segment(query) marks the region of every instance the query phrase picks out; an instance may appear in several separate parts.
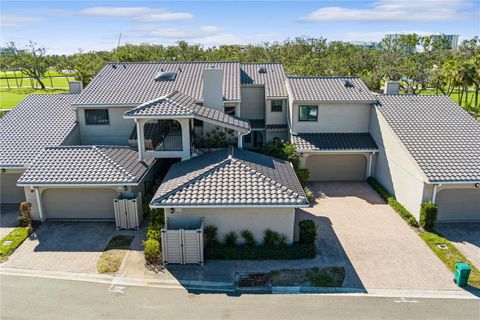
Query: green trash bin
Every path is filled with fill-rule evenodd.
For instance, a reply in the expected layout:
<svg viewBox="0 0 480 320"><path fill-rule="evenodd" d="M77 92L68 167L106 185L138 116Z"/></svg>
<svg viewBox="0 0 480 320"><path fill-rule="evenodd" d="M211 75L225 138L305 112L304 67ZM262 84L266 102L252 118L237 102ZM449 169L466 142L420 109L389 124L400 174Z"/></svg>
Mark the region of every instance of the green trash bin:
<svg viewBox="0 0 480 320"><path fill-rule="evenodd" d="M456 263L455 281L458 286L462 287L467 285L469 277L471 271L471 267L467 264L462 262Z"/></svg>

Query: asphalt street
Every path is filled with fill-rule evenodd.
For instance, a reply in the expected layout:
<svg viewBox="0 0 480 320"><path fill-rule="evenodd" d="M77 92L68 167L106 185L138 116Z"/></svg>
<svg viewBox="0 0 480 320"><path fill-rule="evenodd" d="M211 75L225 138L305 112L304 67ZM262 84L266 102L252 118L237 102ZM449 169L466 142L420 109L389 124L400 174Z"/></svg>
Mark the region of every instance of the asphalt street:
<svg viewBox="0 0 480 320"><path fill-rule="evenodd" d="M360 296L339 296L317 294L313 295L259 295L252 294L234 295L206 293L195 294L189 293L183 289L115 286L103 283L18 276L2 275L0 279L0 319L7 319L143 319L324 319L449 319L476 320L480 319L480 300L465 299L435 299L391 298Z"/></svg>

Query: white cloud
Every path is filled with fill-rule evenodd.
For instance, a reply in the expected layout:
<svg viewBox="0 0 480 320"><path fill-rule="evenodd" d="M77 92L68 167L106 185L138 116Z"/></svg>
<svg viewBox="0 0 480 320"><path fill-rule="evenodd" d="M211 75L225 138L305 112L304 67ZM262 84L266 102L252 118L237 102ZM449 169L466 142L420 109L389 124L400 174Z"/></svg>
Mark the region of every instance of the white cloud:
<svg viewBox="0 0 480 320"><path fill-rule="evenodd" d="M29 26L33 24L40 23L44 21L44 19L28 16L2 16L1 19L1 28L10 28L25 27Z"/></svg>
<svg viewBox="0 0 480 320"><path fill-rule="evenodd" d="M79 15L90 16L101 16L120 17L124 17L146 22L155 22L178 21L191 20L194 16L187 12L172 12L166 9L162 8L159 9L146 7L91 7L79 11Z"/></svg>
<svg viewBox="0 0 480 320"><path fill-rule="evenodd" d="M202 38L221 35L224 34L221 28L216 26L208 25L201 26L195 29L189 28L164 28L153 25L144 25L144 26L126 34L127 37L150 38L160 38L180 40L200 39Z"/></svg>
<svg viewBox="0 0 480 320"><path fill-rule="evenodd" d="M414 1L400 0L379 0L370 8L326 7L321 8L312 12L308 15L300 18L299 21L310 22L343 22L347 21L366 22L377 22L382 21L395 22L420 21L418 22L431 21L459 20L464 19L466 15L470 15L465 10L473 5L469 1L463 0L454 1L434 0L418 0Z"/></svg>
<svg viewBox="0 0 480 320"><path fill-rule="evenodd" d="M415 34L423 36L435 34L435 32L416 30L398 30L396 31L380 31L364 32L360 32L354 31L345 33L345 37L341 40L348 41L354 40L363 41L379 41L384 38L386 34Z"/></svg>

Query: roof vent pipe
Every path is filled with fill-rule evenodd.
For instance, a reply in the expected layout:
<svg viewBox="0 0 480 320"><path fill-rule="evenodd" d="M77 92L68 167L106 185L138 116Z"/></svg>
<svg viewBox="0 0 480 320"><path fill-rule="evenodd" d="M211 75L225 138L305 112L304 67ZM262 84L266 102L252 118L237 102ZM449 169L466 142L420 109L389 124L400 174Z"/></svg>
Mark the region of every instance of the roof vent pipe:
<svg viewBox="0 0 480 320"><path fill-rule="evenodd" d="M397 81L386 81L384 85L384 94L397 95L399 94L400 87L400 83Z"/></svg>

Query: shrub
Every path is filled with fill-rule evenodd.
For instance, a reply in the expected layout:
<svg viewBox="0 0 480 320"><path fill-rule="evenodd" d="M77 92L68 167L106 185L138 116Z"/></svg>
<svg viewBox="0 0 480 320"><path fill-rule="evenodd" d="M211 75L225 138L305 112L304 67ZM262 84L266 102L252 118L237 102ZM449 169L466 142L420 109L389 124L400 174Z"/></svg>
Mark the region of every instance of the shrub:
<svg viewBox="0 0 480 320"><path fill-rule="evenodd" d="M264 246L269 247L271 247L278 246L280 242L280 234L270 229L266 229L264 232L264 237L263 242Z"/></svg>
<svg viewBox="0 0 480 320"><path fill-rule="evenodd" d="M242 230L240 234L244 240L246 246L248 247L252 247L256 245L256 242L254 236L252 232L248 230Z"/></svg>
<svg viewBox="0 0 480 320"><path fill-rule="evenodd" d="M157 228L159 227L155 225L150 225L147 227L146 238L148 240L156 240L160 242L161 240L161 228Z"/></svg>
<svg viewBox="0 0 480 320"><path fill-rule="evenodd" d="M290 260L295 259L311 259L316 257L316 247L312 244L305 244L295 243L292 245L282 246L273 248L264 246L257 246L251 247L243 246L229 247L221 245L217 245L205 248L205 259L226 260L255 260L278 259L286 259Z"/></svg>
<svg viewBox="0 0 480 320"><path fill-rule="evenodd" d="M436 221L437 213L438 209L436 205L429 201L430 202L425 202L421 204L420 217L420 226L426 230L430 230L433 229Z"/></svg>
<svg viewBox="0 0 480 320"><path fill-rule="evenodd" d="M311 202L313 202L315 199L314 194L310 188L306 187L304 187L304 191L308 201Z"/></svg>
<svg viewBox="0 0 480 320"><path fill-rule="evenodd" d="M145 258L148 263L153 264L159 263L161 259L160 254L160 242L154 239L150 239L145 241L144 246L145 244L144 252Z"/></svg>
<svg viewBox="0 0 480 320"><path fill-rule="evenodd" d="M20 227L31 227L31 204L26 202L22 202L20 205L20 214L17 218Z"/></svg>
<svg viewBox="0 0 480 320"><path fill-rule="evenodd" d="M299 222L299 239L300 243L312 244L316 242L315 241L317 236L317 228L315 223L313 220L307 219L308 220L303 220Z"/></svg>
<svg viewBox="0 0 480 320"><path fill-rule="evenodd" d="M210 246L218 244L218 228L215 226L213 225L209 225L204 228L204 233L206 241L206 245L209 246Z"/></svg>
<svg viewBox="0 0 480 320"><path fill-rule="evenodd" d="M415 227L419 226L417 221L413 215L400 203L391 195L388 192L376 179L370 177L366 180L374 190L394 209L410 226Z"/></svg>
<svg viewBox="0 0 480 320"><path fill-rule="evenodd" d="M284 160L290 161L295 169L299 168L300 164L300 160L295 148L292 143L276 141L272 141L265 144L261 150L260 148L260 152L267 155Z"/></svg>
<svg viewBox="0 0 480 320"><path fill-rule="evenodd" d="M309 174L309 170L306 168L295 168L295 172L302 186L303 186L308 182Z"/></svg>
<svg viewBox="0 0 480 320"><path fill-rule="evenodd" d="M234 231L231 231L225 235L224 242L226 246L231 247L235 247L237 243L238 236L237 235Z"/></svg>
<svg viewBox="0 0 480 320"><path fill-rule="evenodd" d="M161 228L160 229L164 227L164 220L165 222L164 215L164 209L150 209L150 221L149 219L150 224L157 225Z"/></svg>
<svg viewBox="0 0 480 320"><path fill-rule="evenodd" d="M282 246L282 247L287 245L288 237L286 234L281 234L279 235L278 246Z"/></svg>

